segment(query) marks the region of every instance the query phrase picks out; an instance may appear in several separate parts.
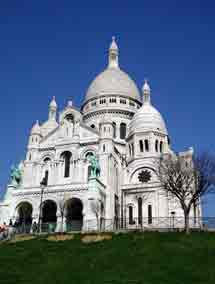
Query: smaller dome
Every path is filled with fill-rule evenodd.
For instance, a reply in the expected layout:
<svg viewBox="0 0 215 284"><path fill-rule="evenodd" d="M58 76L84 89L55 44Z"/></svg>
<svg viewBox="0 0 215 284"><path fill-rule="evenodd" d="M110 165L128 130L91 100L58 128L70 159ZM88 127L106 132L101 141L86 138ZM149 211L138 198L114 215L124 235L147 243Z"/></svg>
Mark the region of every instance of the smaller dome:
<svg viewBox="0 0 215 284"><path fill-rule="evenodd" d="M165 123L160 113L150 104L143 104L143 105L134 116L130 123L129 128L129 136L134 133L137 133L149 131L158 131L166 135L167 135L167 131Z"/></svg>
<svg viewBox="0 0 215 284"><path fill-rule="evenodd" d="M31 132L31 136L33 134L41 135L41 131L38 119L32 128Z"/></svg>

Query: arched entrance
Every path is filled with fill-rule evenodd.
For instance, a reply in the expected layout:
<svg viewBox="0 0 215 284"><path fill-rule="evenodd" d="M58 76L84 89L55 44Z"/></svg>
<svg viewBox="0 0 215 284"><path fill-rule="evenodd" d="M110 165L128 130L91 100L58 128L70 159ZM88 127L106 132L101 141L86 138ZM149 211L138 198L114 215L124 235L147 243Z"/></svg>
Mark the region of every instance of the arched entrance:
<svg viewBox="0 0 215 284"><path fill-rule="evenodd" d="M32 223L32 213L33 209L32 205L28 202L21 202L17 207L17 211L16 226L19 232L21 233L25 233L30 232Z"/></svg>
<svg viewBox="0 0 215 284"><path fill-rule="evenodd" d="M77 198L71 198L73 199L69 199L66 203L66 217L67 231L80 231L82 230L83 220L83 215L82 213L83 209L83 205L81 200Z"/></svg>
<svg viewBox="0 0 215 284"><path fill-rule="evenodd" d="M47 200L43 202L42 209L42 230L45 231L54 232L56 227L57 218L56 214L57 210L57 206L55 202L51 200Z"/></svg>

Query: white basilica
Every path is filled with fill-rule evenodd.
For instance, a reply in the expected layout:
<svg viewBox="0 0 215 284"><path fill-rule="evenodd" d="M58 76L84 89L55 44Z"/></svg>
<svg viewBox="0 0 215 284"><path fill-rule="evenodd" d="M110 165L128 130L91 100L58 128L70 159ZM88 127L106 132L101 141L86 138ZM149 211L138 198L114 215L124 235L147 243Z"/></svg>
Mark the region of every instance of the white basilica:
<svg viewBox="0 0 215 284"><path fill-rule="evenodd" d="M102 225L111 229L116 225L116 220L120 220L120 226L125 227L152 226L157 219L175 216L183 216L182 211L177 205L174 199L167 196L160 186L156 173L157 162L164 153L173 153L170 147L170 141L165 123L161 115L151 102L151 91L149 85L145 80L141 95L133 80L119 67L119 50L114 38L109 48L107 68L95 78L88 88L85 98L80 110L73 106L70 100L65 108L59 112L55 98L50 102L48 120L42 123L36 122L30 133L25 162L21 162L19 166L22 176L19 186L9 183L3 200L0 204L0 221L10 222L9 220L29 223L38 222L59 224L61 220L68 229L87 230L90 226L95 229L96 223L92 220L104 220ZM100 168L100 175L91 177L91 166L88 158L93 155L97 158ZM178 154L190 160L193 154L192 147L187 151ZM41 180L46 182L41 184Z"/></svg>

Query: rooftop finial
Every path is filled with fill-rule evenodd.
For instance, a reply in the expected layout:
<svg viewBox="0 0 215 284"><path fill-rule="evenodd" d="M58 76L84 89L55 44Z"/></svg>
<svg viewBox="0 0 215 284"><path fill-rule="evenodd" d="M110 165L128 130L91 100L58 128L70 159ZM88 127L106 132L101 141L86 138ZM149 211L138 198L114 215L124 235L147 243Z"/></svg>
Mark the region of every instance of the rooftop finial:
<svg viewBox="0 0 215 284"><path fill-rule="evenodd" d="M69 101L68 99L67 107L69 107L69 108L73 107L73 103L71 99Z"/></svg>
<svg viewBox="0 0 215 284"><path fill-rule="evenodd" d="M117 68L119 67L118 60L118 47L115 40L115 36L113 36L112 39L111 46L110 44L109 51L109 66L107 67L112 68Z"/></svg>
<svg viewBox="0 0 215 284"><path fill-rule="evenodd" d="M57 105L55 96L53 96L52 101L50 103L50 108L55 109L57 109Z"/></svg>
<svg viewBox="0 0 215 284"><path fill-rule="evenodd" d="M143 101L144 105L146 103L150 103L150 96L151 90L147 80L146 78L144 81L143 90L142 88L143 94Z"/></svg>

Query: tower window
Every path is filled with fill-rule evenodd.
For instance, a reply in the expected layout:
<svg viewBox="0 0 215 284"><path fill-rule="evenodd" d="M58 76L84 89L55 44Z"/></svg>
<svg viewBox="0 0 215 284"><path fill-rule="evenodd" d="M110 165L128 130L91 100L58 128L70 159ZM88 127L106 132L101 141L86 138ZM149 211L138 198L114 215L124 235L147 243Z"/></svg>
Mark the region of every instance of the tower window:
<svg viewBox="0 0 215 284"><path fill-rule="evenodd" d="M141 139L139 142L140 150L140 152L143 152L143 141Z"/></svg>
<svg viewBox="0 0 215 284"><path fill-rule="evenodd" d="M130 225L134 224L133 217L133 207L131 206L129 206L129 223Z"/></svg>
<svg viewBox="0 0 215 284"><path fill-rule="evenodd" d="M152 224L152 205L148 205L148 224Z"/></svg>
<svg viewBox="0 0 215 284"><path fill-rule="evenodd" d="M91 171L92 169L91 165L89 166L88 167L88 179L89 179L91 175Z"/></svg>
<svg viewBox="0 0 215 284"><path fill-rule="evenodd" d="M162 154L163 150L163 142L161 140L160 145L160 151Z"/></svg>
<svg viewBox="0 0 215 284"><path fill-rule="evenodd" d="M126 135L126 124L125 123L121 123L120 126L120 139L125 139Z"/></svg>
<svg viewBox="0 0 215 284"><path fill-rule="evenodd" d="M100 99L100 104L105 104L106 103L106 99Z"/></svg>
<svg viewBox="0 0 215 284"><path fill-rule="evenodd" d="M131 145L129 143L129 155L132 156L132 154Z"/></svg>
<svg viewBox="0 0 215 284"><path fill-rule="evenodd" d="M67 114L65 117L65 118L68 122L72 123L74 119L72 114Z"/></svg>
<svg viewBox="0 0 215 284"><path fill-rule="evenodd" d="M156 140L155 143L155 151L158 152L158 140Z"/></svg>
<svg viewBox="0 0 215 284"><path fill-rule="evenodd" d="M142 199L140 196L138 199L138 224L141 225L142 223Z"/></svg>
<svg viewBox="0 0 215 284"><path fill-rule="evenodd" d="M149 143L147 139L144 140L145 147L145 151L148 152L149 150Z"/></svg>
<svg viewBox="0 0 215 284"><path fill-rule="evenodd" d="M72 154L68 151L67 151L63 153L62 156L62 157L64 161L64 177L66 178L70 176L70 165Z"/></svg>
<svg viewBox="0 0 215 284"><path fill-rule="evenodd" d="M134 144L132 142L131 147L132 156L134 156Z"/></svg>
<svg viewBox="0 0 215 284"><path fill-rule="evenodd" d="M47 169L45 172L45 174L42 180L41 184L45 186L49 185L48 184L48 181L49 173Z"/></svg>
<svg viewBox="0 0 215 284"><path fill-rule="evenodd" d="M110 98L109 101L111 103L116 103L116 98Z"/></svg>
<svg viewBox="0 0 215 284"><path fill-rule="evenodd" d="M124 99L120 99L120 103L122 104L126 104L126 100Z"/></svg>
<svg viewBox="0 0 215 284"><path fill-rule="evenodd" d="M113 124L113 138L116 138L116 123L115 122L111 123Z"/></svg>

